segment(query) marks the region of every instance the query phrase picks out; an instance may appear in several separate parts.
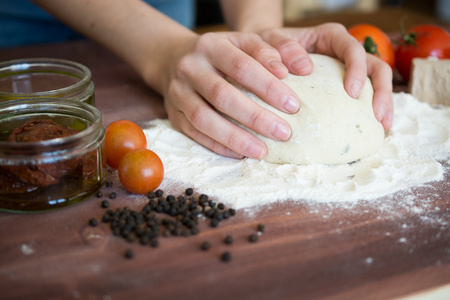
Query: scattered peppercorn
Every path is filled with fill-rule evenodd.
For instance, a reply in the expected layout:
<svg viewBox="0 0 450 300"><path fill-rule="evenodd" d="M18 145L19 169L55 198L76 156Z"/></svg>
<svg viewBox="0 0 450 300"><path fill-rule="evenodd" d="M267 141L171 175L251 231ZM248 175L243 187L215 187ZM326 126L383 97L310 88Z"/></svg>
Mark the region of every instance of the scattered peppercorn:
<svg viewBox="0 0 450 300"><path fill-rule="evenodd" d="M224 240L225 244L229 244L229 245L233 243L234 242L234 238L230 235L227 235Z"/></svg>
<svg viewBox="0 0 450 300"><path fill-rule="evenodd" d="M204 241L201 245L201 249L204 251L208 251L211 247L211 244L210 243L205 241L205 243Z"/></svg>
<svg viewBox="0 0 450 300"><path fill-rule="evenodd" d="M219 222L219 220L215 219L211 219L210 223L211 227L215 227L214 228L218 226Z"/></svg>
<svg viewBox="0 0 450 300"><path fill-rule="evenodd" d="M163 196L164 192L160 189L157 189L155 192L155 196L158 197L159 197Z"/></svg>
<svg viewBox="0 0 450 300"><path fill-rule="evenodd" d="M132 259L134 256L134 251L130 249L127 249L125 252L125 257L128 259Z"/></svg>
<svg viewBox="0 0 450 300"><path fill-rule="evenodd" d="M265 225L263 224L258 224L257 228L258 232L262 232L261 233L265 231Z"/></svg>
<svg viewBox="0 0 450 300"><path fill-rule="evenodd" d="M106 185L105 183L106 187L112 187L113 186L113 182L111 181L106 181Z"/></svg>
<svg viewBox="0 0 450 300"><path fill-rule="evenodd" d="M210 223L212 227L217 227L221 221L227 219L235 214L235 210L226 208L223 203L216 204L206 193L195 197L193 188L187 188L183 194L177 196L170 194L164 197L164 191L160 189L147 193L148 203L144 205L140 211L133 210L128 207L122 207L115 210L107 209L103 215L101 221L109 224L113 235L120 237L131 243L137 242L143 245L149 245L154 248L159 247L159 237L180 236L188 237L199 233L199 221L203 219L201 216L206 217ZM209 250L212 245L208 242L201 243L201 249L205 251ZM224 237L224 243L231 244L235 241L231 235ZM110 207L110 201L104 199L101 203L101 207L106 208ZM229 251L222 254L224 261L229 261L231 258ZM126 258L131 258L135 255L132 250L127 250L125 254ZM97 219L91 219L88 223L92 226L98 226ZM114 192L111 192L108 198L113 199L118 195ZM161 212L167 217L160 217Z"/></svg>
<svg viewBox="0 0 450 300"><path fill-rule="evenodd" d="M256 243L258 240L258 236L255 234L251 234L249 237L249 241L253 243Z"/></svg>
<svg viewBox="0 0 450 300"><path fill-rule="evenodd" d="M231 253L229 252L225 252L221 255L221 259L223 262L227 262L231 260Z"/></svg>
<svg viewBox="0 0 450 300"><path fill-rule="evenodd" d="M93 218L92 217L89 221L89 225L93 227L95 227L99 224L98 223L97 219Z"/></svg>
<svg viewBox="0 0 450 300"><path fill-rule="evenodd" d="M98 192L97 192L96 196L97 198L101 198L103 195L104 194L100 191Z"/></svg>

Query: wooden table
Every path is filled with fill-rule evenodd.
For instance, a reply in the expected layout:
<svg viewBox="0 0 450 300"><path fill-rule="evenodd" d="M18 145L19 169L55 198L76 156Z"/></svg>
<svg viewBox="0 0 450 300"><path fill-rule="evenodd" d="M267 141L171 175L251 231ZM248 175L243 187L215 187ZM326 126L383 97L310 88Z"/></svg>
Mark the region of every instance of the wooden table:
<svg viewBox="0 0 450 300"><path fill-rule="evenodd" d="M362 202L350 206L330 203L284 202L255 210L250 216L238 210L236 216L223 222L215 229L203 223L197 236L161 238L159 248L133 244L112 235L108 225L102 223L97 227L88 226L88 220L93 217L100 218L104 211L99 203L114 191L119 196L110 202L113 209L126 206L139 210L142 205L119 186L103 187L103 198L93 197L77 205L55 211L31 214L0 213L0 299L260 299L385 299L398 297L450 283L450 232L449 228L450 174L446 174L445 182L414 190L417 196L407 201L400 196L391 201ZM117 119L127 119L139 122L166 117L161 98L145 85L129 67L101 48L87 41L75 42L4 50L0 51L0 60L29 57L53 57L74 60L84 64L91 69L96 87L96 106L102 111L104 126ZM256 243L249 243L246 237L255 232L258 223L266 224L266 230ZM226 263L219 260L222 251L230 251L233 259ZM207 240L213 245L209 252L200 251L200 243ZM235 237L234 245L224 245L223 239L228 233ZM134 249L134 259L126 259L123 254L126 249Z"/></svg>

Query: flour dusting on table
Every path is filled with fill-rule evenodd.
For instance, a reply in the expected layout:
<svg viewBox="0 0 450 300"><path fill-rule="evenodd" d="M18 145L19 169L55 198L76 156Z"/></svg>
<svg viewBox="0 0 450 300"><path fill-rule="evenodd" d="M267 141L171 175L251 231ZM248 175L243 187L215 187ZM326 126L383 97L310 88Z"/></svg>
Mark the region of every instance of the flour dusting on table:
<svg viewBox="0 0 450 300"><path fill-rule="evenodd" d="M430 182L442 181L449 168L450 148L450 107L434 108L417 100L408 93L394 94L394 123L390 133L386 138L384 144L378 152L355 163L339 165L312 165L274 164L252 159L237 160L220 156L203 147L184 135L174 130L167 120L155 120L148 123L145 132L149 148L158 154L162 160L165 168L165 177L161 188L181 191L187 187L193 187L200 193L206 193L237 209L263 205L286 200L304 200L322 202L352 202L379 198L400 191L423 185Z"/></svg>

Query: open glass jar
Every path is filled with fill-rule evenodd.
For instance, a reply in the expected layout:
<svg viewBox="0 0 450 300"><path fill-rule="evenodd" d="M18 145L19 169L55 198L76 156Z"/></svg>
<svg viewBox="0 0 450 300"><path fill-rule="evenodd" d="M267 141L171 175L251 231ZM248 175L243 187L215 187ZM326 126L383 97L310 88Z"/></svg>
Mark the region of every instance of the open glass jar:
<svg viewBox="0 0 450 300"><path fill-rule="evenodd" d="M39 98L0 102L0 210L21 212L53 209L79 202L94 194L104 184L106 176L106 158L104 146L104 130L102 124L101 113L94 107L79 101L48 98ZM57 138L41 139L63 129L70 131L70 135L62 134ZM35 126L45 122L58 125L51 125L51 131L47 128L36 130Z"/></svg>
<svg viewBox="0 0 450 300"><path fill-rule="evenodd" d="M11 100L33 98L54 98L75 100L95 105L94 85L90 70L85 66L76 62L61 59L45 58L31 58L29 59L20 59L0 62L0 102Z"/></svg>

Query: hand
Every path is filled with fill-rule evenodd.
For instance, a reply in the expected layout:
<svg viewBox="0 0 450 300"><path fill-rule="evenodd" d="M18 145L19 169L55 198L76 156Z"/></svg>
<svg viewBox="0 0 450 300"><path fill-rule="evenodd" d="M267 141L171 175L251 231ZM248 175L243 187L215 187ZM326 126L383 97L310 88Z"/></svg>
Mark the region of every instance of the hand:
<svg viewBox="0 0 450 300"><path fill-rule="evenodd" d="M349 95L354 98L358 97L363 86L367 76L371 78L374 89L373 109L376 117L387 131L392 125L393 110L392 95L392 71L390 67L380 59L370 54L367 54L363 48L347 31L341 24L333 23L328 23L317 27L303 28L290 28L265 30L260 34L264 41L265 41L279 51L283 63L291 73L299 75L306 75L312 72L313 68L313 64L308 56L308 52L314 52L338 58L344 62L347 70L344 81L344 87Z"/></svg>
<svg viewBox="0 0 450 300"><path fill-rule="evenodd" d="M263 135L276 140L288 140L292 134L289 124L277 115L263 108L244 95L226 80L227 76L244 86L276 108L287 113L296 113L299 108L299 101L295 93L280 79L287 75L288 70L284 65L277 50L267 44L256 33L208 33L180 46L179 53L175 59L171 59L163 94L169 119L175 128L189 136L204 146L222 155L238 158L244 156L261 159L267 154L266 145L251 133L239 127L223 117L220 113L224 114Z"/></svg>

